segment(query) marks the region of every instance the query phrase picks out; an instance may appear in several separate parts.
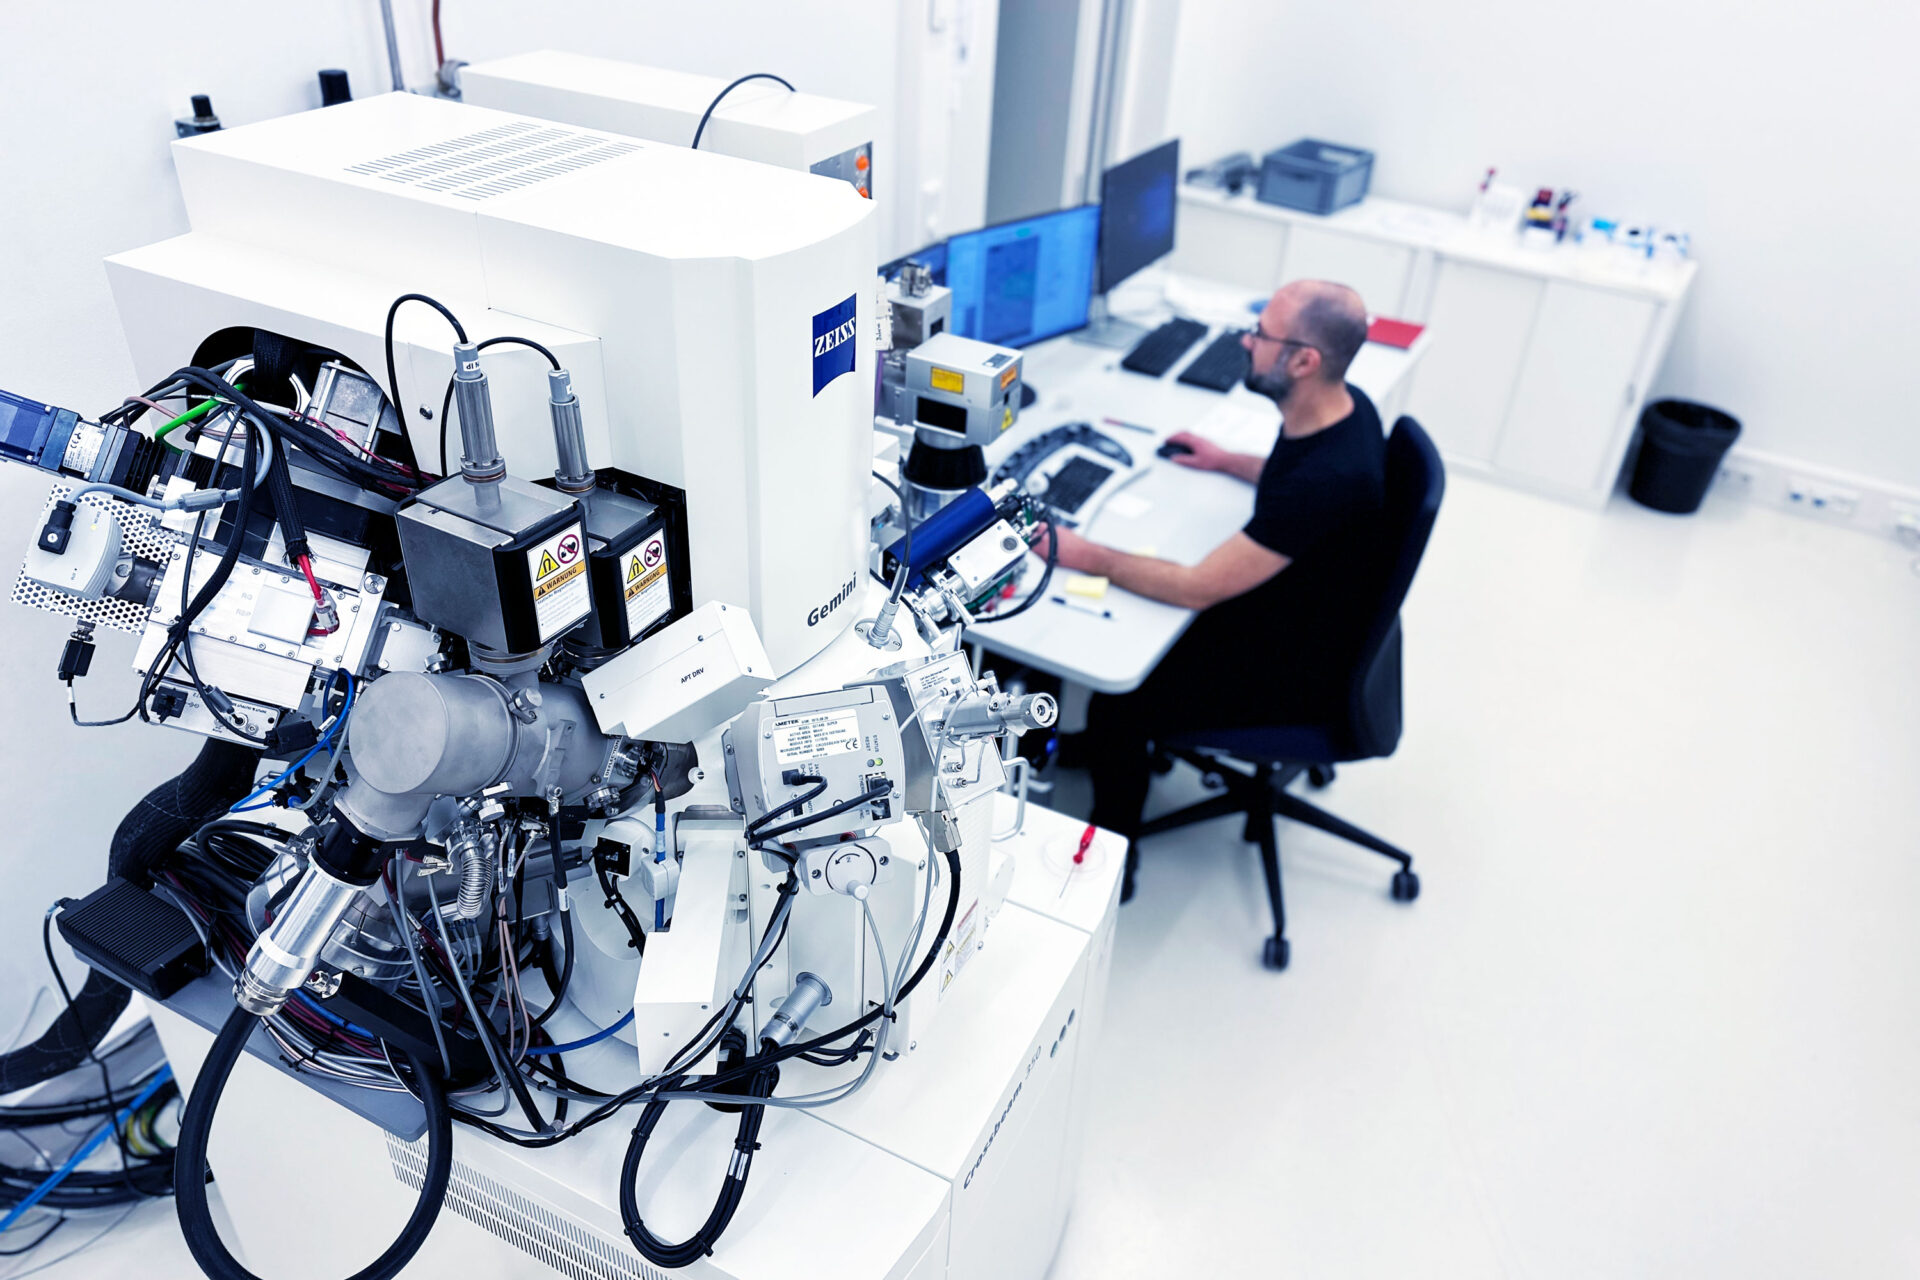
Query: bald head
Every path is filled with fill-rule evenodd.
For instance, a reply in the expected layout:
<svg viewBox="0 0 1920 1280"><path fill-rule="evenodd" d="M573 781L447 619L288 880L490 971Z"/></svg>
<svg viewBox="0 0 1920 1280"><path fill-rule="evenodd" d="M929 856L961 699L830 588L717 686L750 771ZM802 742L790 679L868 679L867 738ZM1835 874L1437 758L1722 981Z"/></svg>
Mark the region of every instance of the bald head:
<svg viewBox="0 0 1920 1280"><path fill-rule="evenodd" d="M1327 383L1342 384L1353 359L1367 340L1367 312L1358 293L1349 287L1331 282L1302 280L1289 283L1275 292L1263 312L1262 325L1271 333L1288 337L1318 353L1318 368L1314 376Z"/></svg>

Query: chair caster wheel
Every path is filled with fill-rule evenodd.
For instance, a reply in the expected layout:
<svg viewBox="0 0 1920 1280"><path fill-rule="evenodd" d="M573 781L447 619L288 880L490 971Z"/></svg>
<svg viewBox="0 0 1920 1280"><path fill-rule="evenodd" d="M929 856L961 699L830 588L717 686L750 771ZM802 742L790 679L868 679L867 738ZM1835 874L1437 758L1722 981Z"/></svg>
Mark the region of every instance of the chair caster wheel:
<svg viewBox="0 0 1920 1280"><path fill-rule="evenodd" d="M1393 900L1410 903L1418 898L1420 891L1420 882L1417 875L1411 869L1403 868L1395 873L1391 882L1390 892Z"/></svg>
<svg viewBox="0 0 1920 1280"><path fill-rule="evenodd" d="M1131 901L1135 893L1135 883L1133 875L1129 873L1123 877L1119 899L1120 904L1125 904Z"/></svg>
<svg viewBox="0 0 1920 1280"><path fill-rule="evenodd" d="M1280 937L1271 937L1263 944L1262 963L1268 970L1282 971L1287 968L1290 957L1290 945L1287 939Z"/></svg>
<svg viewBox="0 0 1920 1280"><path fill-rule="evenodd" d="M1176 764L1173 758L1165 754L1156 752L1150 756L1150 768L1153 775L1158 776L1164 776L1170 774Z"/></svg>
<svg viewBox="0 0 1920 1280"><path fill-rule="evenodd" d="M1309 785L1315 789L1323 789L1330 785L1335 779L1336 775L1335 766L1329 765L1310 765L1306 774Z"/></svg>
<svg viewBox="0 0 1920 1280"><path fill-rule="evenodd" d="M1221 774L1214 772L1208 772L1201 775L1201 781L1204 788L1210 791L1219 791L1225 787L1225 781Z"/></svg>

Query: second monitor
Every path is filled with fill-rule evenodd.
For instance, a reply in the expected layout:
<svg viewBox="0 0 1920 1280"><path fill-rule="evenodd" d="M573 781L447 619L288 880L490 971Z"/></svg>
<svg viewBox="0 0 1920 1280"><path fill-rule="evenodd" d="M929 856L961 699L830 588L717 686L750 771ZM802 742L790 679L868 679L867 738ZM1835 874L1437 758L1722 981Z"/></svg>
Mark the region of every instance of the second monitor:
<svg viewBox="0 0 1920 1280"><path fill-rule="evenodd" d="M1086 326L1094 285L1096 254L1100 236L1100 207L1089 204L953 236L947 244L946 284L952 291L953 332L984 342L1019 347Z"/></svg>

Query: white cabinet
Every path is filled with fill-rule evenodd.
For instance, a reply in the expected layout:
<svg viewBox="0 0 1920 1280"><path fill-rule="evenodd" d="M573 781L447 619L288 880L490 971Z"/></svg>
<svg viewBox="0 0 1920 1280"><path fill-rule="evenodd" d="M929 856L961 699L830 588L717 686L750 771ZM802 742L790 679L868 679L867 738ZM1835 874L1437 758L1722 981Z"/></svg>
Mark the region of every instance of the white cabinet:
<svg viewBox="0 0 1920 1280"><path fill-rule="evenodd" d="M1447 457L1491 465L1527 354L1544 285L1538 279L1472 264L1444 261L1436 267L1430 309L1424 320L1430 330L1430 345L1408 396L1407 411L1423 425Z"/></svg>
<svg viewBox="0 0 1920 1280"><path fill-rule="evenodd" d="M1526 478L1552 488L1587 491L1601 485L1611 488L1614 475L1601 473L1609 459L1616 467L1640 399L1639 372L1657 309L1650 299L1562 281L1547 282L1522 370L1492 462L1496 470Z"/></svg>
<svg viewBox="0 0 1920 1280"><path fill-rule="evenodd" d="M1289 229L1279 284L1301 279L1331 280L1356 289L1371 315L1403 316L1409 280L1414 266L1415 249L1404 245L1301 225Z"/></svg>
<svg viewBox="0 0 1920 1280"><path fill-rule="evenodd" d="M1273 219L1251 219L1234 209L1185 201L1180 203L1176 225L1176 245L1168 266L1181 274L1242 287L1255 294L1269 292L1280 279L1289 226Z"/></svg>
<svg viewBox="0 0 1920 1280"><path fill-rule="evenodd" d="M1278 283L1303 278L1326 278L1353 285L1373 313L1426 324L1428 346L1406 394L1406 411L1426 426L1451 466L1593 506L1603 505L1611 492L1649 384L1656 378L1696 268L1691 262L1654 264L1587 254L1567 245L1540 251L1522 248L1516 239L1475 232L1458 214L1371 198L1323 218L1213 191L1183 186L1173 270L1265 295Z"/></svg>

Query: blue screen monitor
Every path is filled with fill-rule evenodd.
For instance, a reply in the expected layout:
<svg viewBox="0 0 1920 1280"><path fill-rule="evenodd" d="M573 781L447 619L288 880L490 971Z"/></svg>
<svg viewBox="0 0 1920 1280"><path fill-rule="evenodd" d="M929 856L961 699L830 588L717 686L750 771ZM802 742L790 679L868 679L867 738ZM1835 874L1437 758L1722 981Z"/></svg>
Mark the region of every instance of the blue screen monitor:
<svg viewBox="0 0 1920 1280"><path fill-rule="evenodd" d="M952 330L959 335L1001 345L1019 347L1086 326L1093 289L1100 221L1100 206L1090 204L953 236L948 243L945 284L952 290Z"/></svg>

